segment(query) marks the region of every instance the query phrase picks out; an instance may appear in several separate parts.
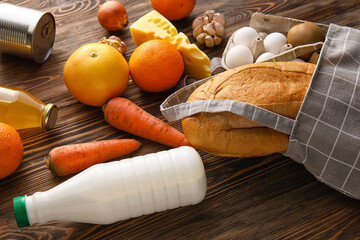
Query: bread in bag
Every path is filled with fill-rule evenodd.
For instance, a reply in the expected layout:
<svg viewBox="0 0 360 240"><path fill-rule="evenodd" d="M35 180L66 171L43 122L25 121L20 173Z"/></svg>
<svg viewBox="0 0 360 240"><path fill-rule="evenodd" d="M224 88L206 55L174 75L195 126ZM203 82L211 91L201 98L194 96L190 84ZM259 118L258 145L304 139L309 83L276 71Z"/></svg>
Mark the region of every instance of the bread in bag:
<svg viewBox="0 0 360 240"><path fill-rule="evenodd" d="M228 70L212 78L194 91L189 98L187 102L199 100L215 99L219 100L230 99L249 103L290 118L295 119L309 86L315 68L315 64L292 62L270 62L266 63L258 63L245 65L234 69ZM191 144L196 148L207 152L214 155L233 157L249 157L262 156L279 152L286 152L288 145L289 137L288 135L263 126L257 123L245 118L229 112L214 113L203 112L182 119L183 130L186 137Z"/></svg>

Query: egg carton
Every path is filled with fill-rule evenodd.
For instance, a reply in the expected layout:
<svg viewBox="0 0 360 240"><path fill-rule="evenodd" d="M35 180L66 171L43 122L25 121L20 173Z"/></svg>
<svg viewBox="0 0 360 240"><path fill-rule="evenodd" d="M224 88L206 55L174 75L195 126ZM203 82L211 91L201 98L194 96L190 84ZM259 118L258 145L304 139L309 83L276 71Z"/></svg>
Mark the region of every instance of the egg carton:
<svg viewBox="0 0 360 240"><path fill-rule="evenodd" d="M288 31L294 26L300 23L303 23L307 21L290 18L260 13L254 13L251 17L249 26L255 29L259 33L264 33L269 34L274 32L278 32L283 34L287 36ZM262 62L277 62L290 61L298 57L308 53L314 52L315 57L311 61L315 64L317 60L316 53L321 50L323 43L321 42L316 43L298 46L285 51L272 57L267 59ZM235 31L229 39L222 55L221 64L224 69L229 70L230 68L226 65L225 60L226 55L229 50L236 44L233 42ZM325 36L329 26L327 25L315 23L323 30Z"/></svg>

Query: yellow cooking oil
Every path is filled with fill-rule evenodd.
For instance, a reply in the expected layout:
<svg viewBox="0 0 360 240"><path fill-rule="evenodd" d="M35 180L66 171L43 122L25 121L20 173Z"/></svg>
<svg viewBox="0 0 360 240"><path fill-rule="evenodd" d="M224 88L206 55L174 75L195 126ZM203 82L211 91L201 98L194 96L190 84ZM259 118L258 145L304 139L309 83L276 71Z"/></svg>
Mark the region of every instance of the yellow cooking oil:
<svg viewBox="0 0 360 240"><path fill-rule="evenodd" d="M48 130L54 127L57 119L58 111L56 105L52 104L45 104L38 99L27 92L23 90L18 89L6 86L0 85L0 122L5 123L17 129L38 128L42 128Z"/></svg>

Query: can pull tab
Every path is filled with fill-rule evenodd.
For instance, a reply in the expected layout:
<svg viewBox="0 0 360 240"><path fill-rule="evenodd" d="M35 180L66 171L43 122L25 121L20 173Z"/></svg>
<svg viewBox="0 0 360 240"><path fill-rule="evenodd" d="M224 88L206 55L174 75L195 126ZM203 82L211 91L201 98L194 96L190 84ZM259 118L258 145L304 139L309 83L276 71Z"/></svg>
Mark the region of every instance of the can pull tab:
<svg viewBox="0 0 360 240"><path fill-rule="evenodd" d="M51 23L50 21L46 24L45 25L42 30L42 38L46 38L49 34L49 33L53 27L52 21Z"/></svg>

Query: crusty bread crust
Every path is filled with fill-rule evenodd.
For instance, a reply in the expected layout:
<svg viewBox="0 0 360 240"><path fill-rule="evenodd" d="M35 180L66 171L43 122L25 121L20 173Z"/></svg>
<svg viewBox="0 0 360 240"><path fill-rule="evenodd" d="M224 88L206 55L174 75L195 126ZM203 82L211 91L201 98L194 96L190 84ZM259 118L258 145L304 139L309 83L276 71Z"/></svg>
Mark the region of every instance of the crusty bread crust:
<svg viewBox="0 0 360 240"><path fill-rule="evenodd" d="M250 103L293 119L295 119L301 105L310 83L312 75L315 69L315 65L308 63L286 62L281 62L273 63L259 63L246 65L233 69L227 71L214 77L196 89L189 98L188 102L197 100L216 99L220 100L225 99L231 99ZM237 157L246 157L261 156L279 152L286 152L288 145L288 135L260 125L247 119L229 112L224 112L220 113L199 113L183 119L182 122L184 133L191 144L198 149L215 155Z"/></svg>

